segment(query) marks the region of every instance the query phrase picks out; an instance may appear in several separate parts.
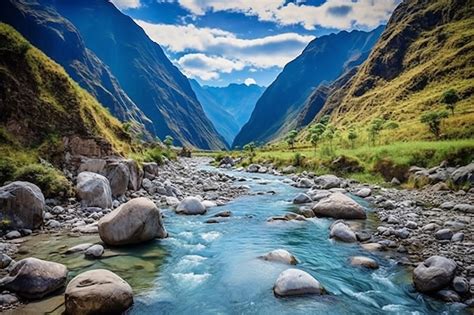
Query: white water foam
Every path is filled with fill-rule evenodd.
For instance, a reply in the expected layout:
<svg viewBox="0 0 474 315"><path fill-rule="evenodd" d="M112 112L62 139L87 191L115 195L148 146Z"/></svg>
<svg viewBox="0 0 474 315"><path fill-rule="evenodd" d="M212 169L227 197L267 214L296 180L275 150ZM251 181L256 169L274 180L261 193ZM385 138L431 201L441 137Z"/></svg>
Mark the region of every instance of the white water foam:
<svg viewBox="0 0 474 315"><path fill-rule="evenodd" d="M191 287L195 287L207 280L211 275L208 273L201 274L197 274L190 272L192 273L173 273L172 276L178 281L180 285L186 286L187 288Z"/></svg>
<svg viewBox="0 0 474 315"><path fill-rule="evenodd" d="M219 232L216 231L213 231L209 232L200 234L201 238L206 241L209 242L211 242L221 237L222 234Z"/></svg>
<svg viewBox="0 0 474 315"><path fill-rule="evenodd" d="M202 256L196 255L187 255L182 257L182 259L178 262L177 267L178 269L183 270L184 270L196 267L202 264L203 261L207 259L207 258Z"/></svg>

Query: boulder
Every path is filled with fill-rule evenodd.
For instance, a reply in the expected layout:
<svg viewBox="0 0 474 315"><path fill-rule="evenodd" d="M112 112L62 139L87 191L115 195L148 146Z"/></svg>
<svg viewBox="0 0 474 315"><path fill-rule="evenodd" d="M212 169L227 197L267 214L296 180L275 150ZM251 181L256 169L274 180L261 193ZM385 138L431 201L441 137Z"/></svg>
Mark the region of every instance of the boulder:
<svg viewBox="0 0 474 315"><path fill-rule="evenodd" d="M334 193L328 197L321 200L315 205L312 209L316 216L332 217L339 219L366 219L366 214L364 208L357 203L349 197L341 193Z"/></svg>
<svg viewBox="0 0 474 315"><path fill-rule="evenodd" d="M291 165L289 166L287 166L282 169L282 173L284 174L288 174L295 173L297 170L295 166Z"/></svg>
<svg viewBox="0 0 474 315"><path fill-rule="evenodd" d="M182 200L179 204L176 209L176 212L180 214L191 215L196 215L203 214L206 212L206 208L197 197L187 197L186 198Z"/></svg>
<svg viewBox="0 0 474 315"><path fill-rule="evenodd" d="M311 180L307 178L301 178L297 183L297 187L302 188L311 188L313 186L314 182Z"/></svg>
<svg viewBox="0 0 474 315"><path fill-rule="evenodd" d="M12 258L7 255L3 253L0 253L0 269L3 269L9 266L12 262L13 261Z"/></svg>
<svg viewBox="0 0 474 315"><path fill-rule="evenodd" d="M247 172L253 173L257 173L259 170L261 166L257 164L250 164L247 168Z"/></svg>
<svg viewBox="0 0 474 315"><path fill-rule="evenodd" d="M20 228L35 229L39 227L43 224L43 211L45 207L45 200L40 188L31 183L27 182L16 181L0 188L0 219L5 222L8 222L8 226L11 228Z"/></svg>
<svg viewBox="0 0 474 315"><path fill-rule="evenodd" d="M312 202L312 200L308 195L303 193L299 193L293 200L293 203L296 204L301 204L308 203Z"/></svg>
<svg viewBox="0 0 474 315"><path fill-rule="evenodd" d="M451 179L454 184L457 185L469 184L470 186L474 186L474 163L470 163L470 164L459 168L454 171L451 175Z"/></svg>
<svg viewBox="0 0 474 315"><path fill-rule="evenodd" d="M324 289L318 281L308 273L304 271L292 268L284 271L279 275L274 285L273 290L275 295L280 297L300 295L313 294L320 295L325 293Z"/></svg>
<svg viewBox="0 0 474 315"><path fill-rule="evenodd" d="M438 230L435 234L435 238L439 240L451 240L451 239L453 236L453 232L449 229L440 229L442 230Z"/></svg>
<svg viewBox="0 0 474 315"><path fill-rule="evenodd" d="M130 174L128 185L128 189L135 191L139 190L144 176L144 172L140 167L137 161L133 160L134 159L130 159L125 161L125 163L127 166L129 170L129 174Z"/></svg>
<svg viewBox="0 0 474 315"><path fill-rule="evenodd" d="M332 175L328 174L330 175L325 175L319 176L314 179L315 185L322 189L326 189L337 188L341 186L342 180L336 176Z"/></svg>
<svg viewBox="0 0 474 315"><path fill-rule="evenodd" d="M84 243L82 244L81 244L71 247L66 250L65 254L71 254L79 252L82 252L86 250L92 246L94 245L91 243Z"/></svg>
<svg viewBox="0 0 474 315"><path fill-rule="evenodd" d="M339 240L339 241L351 243L352 242L356 242L357 240L356 234L350 229L350 227L343 222L339 221L335 221L337 222L333 223L330 229L330 237Z"/></svg>
<svg viewBox="0 0 474 315"><path fill-rule="evenodd" d="M455 291L459 293L460 294L464 294L468 292L470 287L468 280L466 278L457 276L453 280L452 285Z"/></svg>
<svg viewBox="0 0 474 315"><path fill-rule="evenodd" d="M32 299L39 299L57 290L65 285L68 272L66 266L58 263L46 261L35 258L25 258L15 263L6 277L0 279L0 288L14 292L22 297Z"/></svg>
<svg viewBox="0 0 474 315"><path fill-rule="evenodd" d="M91 246L84 251L84 253L85 257L90 258L99 258L103 255L104 251L104 247L102 245L98 244Z"/></svg>
<svg viewBox="0 0 474 315"><path fill-rule="evenodd" d="M457 265L455 261L441 256L432 256L417 266L413 272L413 280L416 289L421 292L433 292L442 289L450 284L454 276Z"/></svg>
<svg viewBox="0 0 474 315"><path fill-rule="evenodd" d="M126 164L116 161L111 163L107 164L105 172L106 177L109 181L112 193L112 196L117 197L123 195L127 190L130 179L130 170Z"/></svg>
<svg viewBox="0 0 474 315"><path fill-rule="evenodd" d="M77 177L77 183L76 187L77 193L83 207L89 207L112 208L112 193L109 181L107 178L99 174L94 173L90 172L81 172Z"/></svg>
<svg viewBox="0 0 474 315"><path fill-rule="evenodd" d="M297 259L290 253L286 250L282 249L276 249L260 257L262 259L268 261L278 262L290 265L296 265L297 263Z"/></svg>
<svg viewBox="0 0 474 315"><path fill-rule="evenodd" d="M129 308L133 303L133 292L131 286L121 278L110 271L102 269L97 269L84 272L73 278L66 288L65 295L65 303L66 313L72 315L105 314L121 314Z"/></svg>
<svg viewBox="0 0 474 315"><path fill-rule="evenodd" d="M354 256L350 258L350 264L353 266L364 267L370 269L378 269L379 267L378 263L373 259L368 257L360 256Z"/></svg>
<svg viewBox="0 0 474 315"><path fill-rule="evenodd" d="M153 179L158 175L159 171L159 165L155 162L145 162L147 163L143 163L143 166L144 176L150 179Z"/></svg>
<svg viewBox="0 0 474 315"><path fill-rule="evenodd" d="M468 204L458 204L453 207L454 212L455 211L457 211L466 213L470 213L474 214L474 205Z"/></svg>
<svg viewBox="0 0 474 315"><path fill-rule="evenodd" d="M370 188L364 187L366 188L362 188L356 192L354 194L359 197L364 198L365 198L371 195L372 192Z"/></svg>
<svg viewBox="0 0 474 315"><path fill-rule="evenodd" d="M98 228L100 237L104 243L114 246L139 243L148 241L157 238L162 238L167 237L167 233L164 227L160 211L151 200L142 197L133 199L122 205L105 216L98 222Z"/></svg>

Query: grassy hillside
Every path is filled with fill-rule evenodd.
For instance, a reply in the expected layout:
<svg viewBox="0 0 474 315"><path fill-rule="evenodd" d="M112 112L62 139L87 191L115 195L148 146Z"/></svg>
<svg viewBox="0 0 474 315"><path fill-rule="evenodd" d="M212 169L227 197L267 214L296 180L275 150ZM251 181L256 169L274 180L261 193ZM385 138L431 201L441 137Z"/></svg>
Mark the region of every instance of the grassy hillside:
<svg viewBox="0 0 474 315"><path fill-rule="evenodd" d="M7 172L12 169L37 162L41 158L51 162L59 166L64 155L63 137L78 137L86 139L95 139L117 154L125 154L131 150L130 137L123 129L122 124L116 119L89 94L84 90L67 75L62 67L54 62L24 39L18 32L8 25L0 23L0 113L0 173Z"/></svg>
<svg viewBox="0 0 474 315"><path fill-rule="evenodd" d="M441 101L443 93L450 89L455 89L460 99L456 105L455 112L441 123L441 136L447 139L474 138L474 1L447 0L427 1L404 1L395 11L385 30L368 59L360 68L357 74L340 90L332 94L317 117L319 120L323 115L331 114L331 121L342 133L347 132L348 128L353 127L361 134L365 133L368 125L376 118L396 122L400 127L383 131L383 142L430 139L434 138L425 124L420 123L421 114L428 112L444 110L445 106Z"/></svg>

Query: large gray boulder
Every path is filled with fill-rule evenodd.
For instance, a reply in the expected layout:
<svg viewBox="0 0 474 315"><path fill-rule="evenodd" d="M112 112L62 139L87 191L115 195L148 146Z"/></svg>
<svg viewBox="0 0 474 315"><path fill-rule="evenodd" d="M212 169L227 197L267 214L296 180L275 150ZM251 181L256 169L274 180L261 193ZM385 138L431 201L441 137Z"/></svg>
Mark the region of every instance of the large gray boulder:
<svg viewBox="0 0 474 315"><path fill-rule="evenodd" d="M117 275L108 270L100 269L83 272L73 278L66 288L65 295L65 301L66 313L72 315L105 314L121 314L129 308L133 303L133 292L131 286L125 281Z"/></svg>
<svg viewBox="0 0 474 315"><path fill-rule="evenodd" d="M312 209L316 216L331 217L339 219L366 219L366 214L364 208L357 203L349 197L341 193L337 192L324 199L320 200Z"/></svg>
<svg viewBox="0 0 474 315"><path fill-rule="evenodd" d="M279 275L274 285L273 290L275 295L283 297L288 296L303 295L310 294L314 294L319 295L324 294L325 290L317 280L305 271L300 270L291 268L284 271Z"/></svg>
<svg viewBox="0 0 474 315"><path fill-rule="evenodd" d="M112 193L109 181L107 178L99 174L94 173L90 172L81 172L77 177L77 182L76 189L78 196L80 199L83 207L89 207L112 208Z"/></svg>
<svg viewBox="0 0 474 315"><path fill-rule="evenodd" d="M296 204L301 204L308 203L312 202L312 200L308 195L303 193L299 193L293 200L293 203Z"/></svg>
<svg viewBox="0 0 474 315"><path fill-rule="evenodd" d="M128 167L125 163L120 162L116 161L111 163L107 164L105 171L105 176L109 181L112 193L115 197L123 195L127 191L130 179L130 171Z"/></svg>
<svg viewBox="0 0 474 315"><path fill-rule="evenodd" d="M291 253L286 250L282 249L276 249L260 257L262 259L267 261L278 262L290 265L296 265L297 263L297 259Z"/></svg>
<svg viewBox="0 0 474 315"><path fill-rule="evenodd" d="M459 168L454 171L451 175L451 180L452 180L454 184L458 185L469 184L470 186L474 186L474 163L471 163L467 165Z"/></svg>
<svg viewBox="0 0 474 315"><path fill-rule="evenodd" d="M136 191L140 189L144 175L144 172L140 167L137 161L133 160L134 159L130 159L125 161L126 165L127 165L129 170L130 176L128 184L128 189Z"/></svg>
<svg viewBox="0 0 474 315"><path fill-rule="evenodd" d="M15 263L8 275L0 280L0 288L3 290L7 290L15 293L22 297L32 299L39 299L57 290L65 285L68 272L66 266L58 263L46 261L35 258L25 258Z"/></svg>
<svg viewBox="0 0 474 315"><path fill-rule="evenodd" d="M45 205L45 199L39 187L31 183L27 182L16 181L0 188L0 221L8 222L9 228L21 228L34 229L40 227L43 222L43 212Z"/></svg>
<svg viewBox="0 0 474 315"><path fill-rule="evenodd" d="M432 256L417 266L413 272L413 280L416 289L421 292L431 292L439 290L449 285L454 278L455 272L457 266L455 261L441 256Z"/></svg>
<svg viewBox="0 0 474 315"><path fill-rule="evenodd" d="M330 175L325 175L319 176L314 179L315 185L319 188L324 189L328 189L340 187L342 180L336 176L332 175L328 174Z"/></svg>
<svg viewBox="0 0 474 315"><path fill-rule="evenodd" d="M139 243L148 241L157 238L164 238L168 235L163 224L160 211L152 201L146 198L135 198L120 206L102 218L98 224L98 228L100 237L104 243L114 246Z"/></svg>
<svg viewBox="0 0 474 315"><path fill-rule="evenodd" d="M181 201L178 205L176 209L176 212L180 214L192 215L196 215L203 214L207 211L205 207L198 198L194 197L187 197Z"/></svg>
<svg viewBox="0 0 474 315"><path fill-rule="evenodd" d="M357 240L356 234L352 231L348 225L341 221L337 221L331 225L330 230L330 237L340 241L349 243L356 242Z"/></svg>

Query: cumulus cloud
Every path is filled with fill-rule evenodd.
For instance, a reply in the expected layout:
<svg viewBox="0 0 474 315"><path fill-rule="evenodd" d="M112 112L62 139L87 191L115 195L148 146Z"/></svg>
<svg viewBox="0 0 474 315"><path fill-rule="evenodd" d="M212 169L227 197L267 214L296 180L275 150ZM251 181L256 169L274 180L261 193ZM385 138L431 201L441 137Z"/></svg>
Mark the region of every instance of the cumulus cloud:
<svg viewBox="0 0 474 315"><path fill-rule="evenodd" d="M126 9L132 9L139 8L141 5L140 0L110 0L117 8L125 10Z"/></svg>
<svg viewBox="0 0 474 315"><path fill-rule="evenodd" d="M248 86L253 84L257 84L256 83L255 79L251 78L248 78L244 80L244 84L246 84Z"/></svg>
<svg viewBox="0 0 474 315"><path fill-rule="evenodd" d="M295 33L285 33L253 39L243 39L230 32L214 28L199 28L191 24L185 25L154 24L139 20L135 20L137 24L141 26L152 40L165 47L171 53L189 53L178 60L178 64L184 72L195 77L215 79L219 72L228 73L226 69L213 68L206 74L201 70L197 72L196 67L191 68L188 59L180 60L185 57L203 60L207 56L206 63L199 64L199 66L210 65L210 58L214 62L218 60L222 66L224 59L233 63L232 71L246 66L258 69L275 67L282 67L297 56L314 37ZM216 59L218 55L222 59Z"/></svg>
<svg viewBox="0 0 474 315"><path fill-rule="evenodd" d="M378 25L387 20L393 10L401 0L328 0L319 6L305 5L304 1L290 2L288 3L284 0L260 0L256 1L242 0L225 1L219 0L176 0L181 6L195 15L203 15L210 11L216 12L223 11L239 12L251 16L255 16L262 21L271 21L283 25L299 24L307 29L311 30L318 26L339 29L349 29L355 27L373 27Z"/></svg>
<svg viewBox="0 0 474 315"><path fill-rule="evenodd" d="M210 56L200 53L190 53L192 54L187 54L178 59L176 62L188 77L198 77L204 80L214 80L219 78L219 73L230 73L235 70L239 71L245 68L245 64L238 60L232 60L217 56Z"/></svg>

